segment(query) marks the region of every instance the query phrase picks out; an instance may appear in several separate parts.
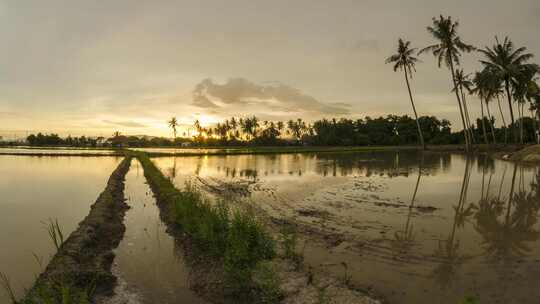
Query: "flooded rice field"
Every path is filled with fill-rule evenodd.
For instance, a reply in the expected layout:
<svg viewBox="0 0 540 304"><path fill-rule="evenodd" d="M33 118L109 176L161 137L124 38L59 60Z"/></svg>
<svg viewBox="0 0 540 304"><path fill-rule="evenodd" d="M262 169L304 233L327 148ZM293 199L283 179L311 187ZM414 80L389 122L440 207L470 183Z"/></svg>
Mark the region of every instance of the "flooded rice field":
<svg viewBox="0 0 540 304"><path fill-rule="evenodd" d="M57 154L62 155L70 154L77 155L83 155L87 154L98 155L111 155L116 153L116 150L104 149L76 148L57 148L53 147L47 148L25 147L0 147L0 155L5 154L9 155L10 154L34 155L39 156L40 154L47 155L53 155Z"/></svg>
<svg viewBox="0 0 540 304"><path fill-rule="evenodd" d="M538 221L540 206L539 169L496 160L483 156L468 157L457 154L402 152L213 156L154 158L155 164L181 188L188 181L214 199L226 197L242 206L250 206L275 223L285 220L296 223L304 243L305 260L318 270L338 276L349 276L353 284L380 294L391 303L459 303L467 294L479 297L482 303L538 303L540 291L537 287L540 282L540 225Z"/></svg>
<svg viewBox="0 0 540 304"><path fill-rule="evenodd" d="M125 195L130 207L125 216L126 231L123 239L116 250L116 257L113 267L113 271L120 281L115 291L116 295L108 303L161 303L165 304L182 303L204 303L189 288L189 273L183 262L183 256L181 246L176 244L175 240L166 232L166 227L159 217L159 210L150 188L146 183L142 168L137 160L132 160L131 168L126 177Z"/></svg>
<svg viewBox="0 0 540 304"><path fill-rule="evenodd" d="M88 214L91 205L105 186L111 173L120 161L120 158L110 157L93 158L89 157L50 157L10 156L2 155L0 159L0 192L2 196L0 200L0 271L10 277L16 296L22 295L24 289L30 287L36 277L47 264L50 258L55 252L54 243L49 239L44 223L49 219L57 219L65 238L76 228L78 223ZM9 303L3 290L0 294L0 303Z"/></svg>

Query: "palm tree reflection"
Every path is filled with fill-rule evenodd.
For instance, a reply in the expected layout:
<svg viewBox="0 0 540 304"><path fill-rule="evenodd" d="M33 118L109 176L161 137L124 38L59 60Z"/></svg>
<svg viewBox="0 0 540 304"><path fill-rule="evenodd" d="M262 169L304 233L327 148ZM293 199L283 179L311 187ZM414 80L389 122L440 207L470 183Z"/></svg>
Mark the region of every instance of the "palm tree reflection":
<svg viewBox="0 0 540 304"><path fill-rule="evenodd" d="M452 230L450 234L446 240L439 240L438 247L434 253L435 257L439 258L440 262L433 271L433 276L438 285L443 289L445 289L451 285L455 279L459 267L467 259L466 255L460 254L460 242L456 234L458 228L462 228L466 222L474 213L474 208L472 204L465 207L467 199L470 176L471 159L468 156L465 163L464 177L463 178L458 205L453 207L455 212Z"/></svg>
<svg viewBox="0 0 540 304"><path fill-rule="evenodd" d="M475 229L483 237L483 247L487 256L495 261L502 260L506 260L511 261L524 256L531 251L528 243L536 241L540 238L540 231L534 228L538 221L538 217L540 209L540 188L538 182L539 175L536 173L536 180L531 183L531 191L527 192L522 185L522 177L518 182L519 190L515 191L516 178L518 167L514 164L512 180L510 187L510 193L505 207L505 202L499 198L494 198L481 200L478 205L478 209L475 216Z"/></svg>
<svg viewBox="0 0 540 304"><path fill-rule="evenodd" d="M415 235L413 230L413 226L411 222L411 219L418 190L422 174L422 166L420 165L418 172L418 176L413 194L409 208L406 223L404 229L400 231L396 231L394 235L394 242L392 243L395 251L397 255L403 257L407 255L413 246L415 239Z"/></svg>

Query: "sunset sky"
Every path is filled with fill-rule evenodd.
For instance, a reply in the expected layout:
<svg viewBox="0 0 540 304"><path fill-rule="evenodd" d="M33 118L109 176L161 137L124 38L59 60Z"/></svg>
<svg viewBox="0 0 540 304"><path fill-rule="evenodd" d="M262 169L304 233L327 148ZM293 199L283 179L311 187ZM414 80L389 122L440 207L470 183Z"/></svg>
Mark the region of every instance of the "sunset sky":
<svg viewBox="0 0 540 304"><path fill-rule="evenodd" d="M345 117L357 118L391 113L410 114L411 110L402 74L393 72L383 61L395 51L396 42L399 37L409 40L418 48L434 42L425 30L434 15L452 15L461 22L460 32L464 41L480 47L493 44L494 36L509 35L517 46L526 46L530 52L540 56L540 0L503 1L499 0L451 1L416 0L335 0L259 1L255 0L189 1L79 1L5 0L0 2L0 135L23 134L27 131L57 132L63 135L111 135L116 129L126 134L171 135L165 121L175 115L182 124L191 125L196 118L209 125L229 116L256 115L262 119L283 120L299 117L309 120L324 117ZM447 68L438 69L434 57L423 55L412 83L420 114L450 119L455 127L459 126L455 96L450 94L450 77ZM477 53L464 56L463 66L468 73L479 68ZM477 100L472 100L474 117L480 113Z"/></svg>

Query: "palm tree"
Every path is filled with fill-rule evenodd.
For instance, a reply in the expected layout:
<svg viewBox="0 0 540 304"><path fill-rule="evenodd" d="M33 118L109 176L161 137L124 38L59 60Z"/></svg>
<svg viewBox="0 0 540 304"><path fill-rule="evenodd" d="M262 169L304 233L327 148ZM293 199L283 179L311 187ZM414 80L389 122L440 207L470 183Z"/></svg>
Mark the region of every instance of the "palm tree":
<svg viewBox="0 0 540 304"><path fill-rule="evenodd" d="M474 47L463 42L458 35L457 30L459 26L459 22L454 22L451 17L445 17L441 15L438 19L434 17L432 20L433 25L427 27L428 32L439 42L420 50L419 54L426 52L431 52L438 60L438 65L440 68L443 61L451 72L452 79L454 90L458 104L463 126L466 145L466 148L469 152L471 145L470 140L466 130L466 124L461 100L458 92L455 74L454 64L459 65L462 52L470 52L474 50Z"/></svg>
<svg viewBox="0 0 540 304"><path fill-rule="evenodd" d="M423 135L419 121L411 90L409 80L410 76L412 79L412 74L415 69L415 64L419 61L414 55L416 48L410 48L411 42L409 41L404 41L401 37L398 41L397 53L393 55L386 59L386 63L394 63L393 69L395 73L398 69L403 71L411 103L415 117L419 136L420 143L423 149L426 149Z"/></svg>
<svg viewBox="0 0 540 304"><path fill-rule="evenodd" d="M483 105L484 101L488 98L489 91L488 80L488 76L484 73L480 72L476 72L473 81L475 85L474 91L478 96L480 100L481 110L481 120L484 140L486 145L489 145L487 134L485 123L484 109Z"/></svg>
<svg viewBox="0 0 540 304"><path fill-rule="evenodd" d="M461 95L467 128L468 128L469 136L473 144L475 141L475 139L469 115L468 107L465 94L463 89L465 88L469 94L471 93L473 85L472 81L469 78L469 74L464 73L463 69L457 69L455 75L459 90Z"/></svg>
<svg viewBox="0 0 540 304"><path fill-rule="evenodd" d="M528 61L534 57L532 53L526 53L527 48L523 47L515 49L513 42L506 36L502 44L496 36L496 43L492 48L486 47L482 50L478 50L487 58L480 61L485 67L490 69L495 75L501 79L504 84L509 106L511 119L511 124L514 129L513 135L514 137L514 141L517 141L517 135L515 127L515 122L512 101L511 88L515 89L516 82L518 83L517 79L522 71L526 69L534 68L534 65L527 64Z"/></svg>
<svg viewBox="0 0 540 304"><path fill-rule="evenodd" d="M197 131L198 132L198 136L200 136L203 130L203 129L198 119L194 121L194 127Z"/></svg>
<svg viewBox="0 0 540 304"><path fill-rule="evenodd" d="M177 129L178 123L176 117L172 117L168 122L169 127L172 129L173 133L174 141L173 143L176 143Z"/></svg>
<svg viewBox="0 0 540 304"><path fill-rule="evenodd" d="M489 123L493 139L493 143L496 144L497 142L495 132L494 123L495 119L492 117L490 109L489 104L493 99L493 98L497 98L499 105L500 109L500 101L499 96L501 92L501 84L499 79L489 70L485 70L481 72L486 76L486 84L487 96L485 100L486 108L489 119ZM506 124L504 121L504 117L502 114L501 108L501 116L503 120L503 123L505 127L505 138L506 136ZM506 137L505 140L506 142Z"/></svg>

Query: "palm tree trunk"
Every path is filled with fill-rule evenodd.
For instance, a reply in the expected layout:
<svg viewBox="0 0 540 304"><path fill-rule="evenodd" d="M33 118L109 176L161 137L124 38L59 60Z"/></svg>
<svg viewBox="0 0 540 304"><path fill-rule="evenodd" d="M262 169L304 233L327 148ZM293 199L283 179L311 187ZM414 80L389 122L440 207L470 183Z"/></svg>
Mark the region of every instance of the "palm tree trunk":
<svg viewBox="0 0 540 304"><path fill-rule="evenodd" d="M466 97L462 90L461 85L460 88L461 92L461 96L463 103L464 111L466 122L468 129L469 133L469 137L471 141L471 144L474 144L476 140L473 131L473 129L468 109L468 105L466 99Z"/></svg>
<svg viewBox="0 0 540 304"><path fill-rule="evenodd" d="M489 121L488 119L490 126L493 139L493 143L496 144L497 144L494 128L494 123L492 121L492 117L490 113L489 103L488 103L486 99L486 107L488 115Z"/></svg>
<svg viewBox="0 0 540 304"><path fill-rule="evenodd" d="M420 143L422 147L423 150L427 149L426 148L424 140L423 135L419 121L418 116L414 102L409 82L407 70L408 69L404 68L404 72L407 86L410 99L413 110L415 116L419 137Z"/></svg>
<svg viewBox="0 0 540 304"><path fill-rule="evenodd" d="M535 140L537 144L540 144L540 132L539 128L540 118L540 114L539 110L536 110L536 114L535 118L536 126Z"/></svg>
<svg viewBox="0 0 540 304"><path fill-rule="evenodd" d="M456 96L459 108L463 126L465 139L466 149L467 152L470 152L470 147L471 149L468 133L466 130L467 129L462 106L459 95L458 91L458 87L456 82L454 68L452 60L450 60L450 66L452 79L454 87L454 91Z"/></svg>
<svg viewBox="0 0 540 304"><path fill-rule="evenodd" d="M498 107L500 112L502 121L505 129L504 132L505 144L507 144L507 133L508 129L507 126L503 113L501 105L500 98L501 97L497 96L498 103Z"/></svg>
<svg viewBox="0 0 540 304"><path fill-rule="evenodd" d="M525 102L523 102L520 104L522 105L518 104L518 108L520 106L520 143L523 144L524 142L524 137L523 139L524 133L524 129L523 125L524 121L524 106Z"/></svg>
<svg viewBox="0 0 540 304"><path fill-rule="evenodd" d="M505 80L505 87L508 101L510 112L511 118L511 122L513 133L514 142L517 142L517 135L515 125L513 109L512 102L512 98L510 93L509 82L508 80Z"/></svg>
<svg viewBox="0 0 540 304"><path fill-rule="evenodd" d="M517 170L517 166L514 162L514 168L512 180L511 185L510 194L508 200L507 212L506 217L505 223L508 224L510 219L511 209L514 193L515 183Z"/></svg>
<svg viewBox="0 0 540 304"><path fill-rule="evenodd" d="M483 133L484 141L487 147L489 144L486 129L484 115L484 110L482 97L480 98L481 108L481 118Z"/></svg>
<svg viewBox="0 0 540 304"><path fill-rule="evenodd" d="M475 143L476 140L472 129L472 124L471 124L469 115L468 106L466 100L465 95L463 92L462 85L460 85L461 96L462 98L464 109L466 122L469 133L469 136L471 140L471 143Z"/></svg>

